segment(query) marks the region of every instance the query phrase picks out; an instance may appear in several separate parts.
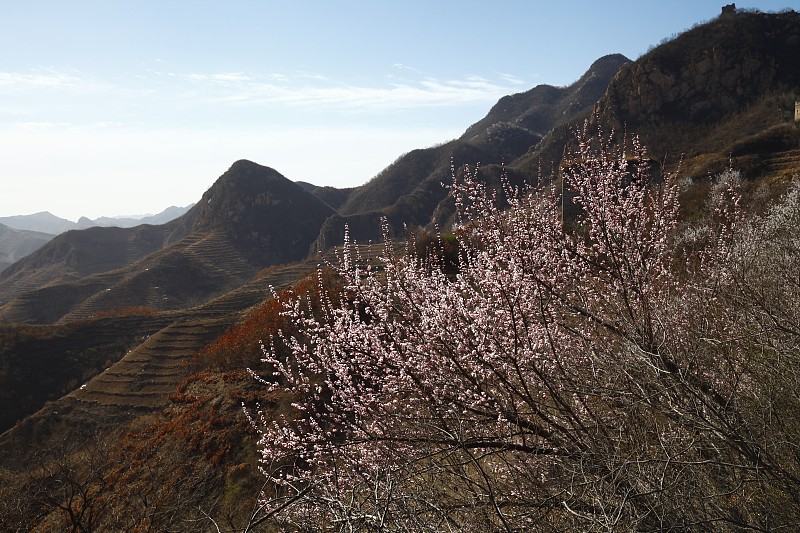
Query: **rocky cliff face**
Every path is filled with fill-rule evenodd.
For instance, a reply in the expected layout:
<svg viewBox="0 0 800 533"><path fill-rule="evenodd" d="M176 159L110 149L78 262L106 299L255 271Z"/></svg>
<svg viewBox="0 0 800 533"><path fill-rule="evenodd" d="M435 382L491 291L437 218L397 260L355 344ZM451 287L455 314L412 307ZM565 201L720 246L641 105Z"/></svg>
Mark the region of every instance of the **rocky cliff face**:
<svg viewBox="0 0 800 533"><path fill-rule="evenodd" d="M736 131L738 135L752 134L772 122L776 123L790 119L792 95L800 93L800 60L796 52L800 49L800 15L794 12L776 14L746 13L725 16L691 30L653 50L635 62L621 68L599 104L604 119L620 128L624 123L630 131L685 129L683 134L675 134L669 140L662 135L649 135L662 151L670 141L670 149L686 148L685 144L696 140L694 133L702 133L748 108L761 107L758 120L751 124L753 131Z"/></svg>

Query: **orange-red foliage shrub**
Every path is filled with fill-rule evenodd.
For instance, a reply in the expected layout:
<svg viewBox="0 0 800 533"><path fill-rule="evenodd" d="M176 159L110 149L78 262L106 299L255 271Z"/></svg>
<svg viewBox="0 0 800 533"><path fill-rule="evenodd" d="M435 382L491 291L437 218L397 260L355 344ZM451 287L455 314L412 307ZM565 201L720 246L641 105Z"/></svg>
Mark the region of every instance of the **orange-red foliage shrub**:
<svg viewBox="0 0 800 533"><path fill-rule="evenodd" d="M230 328L200 352L199 358L202 365L217 370L233 370L256 366L262 357L261 343L267 343L281 331L287 331L293 327L290 321L282 314L284 310L283 303L293 294L305 298L313 312L318 312L322 295L319 281L322 280L327 295L334 294L334 289L337 285L334 278L335 274L327 269L297 281L293 289L286 289L277 294L277 298L272 298L255 307L241 323Z"/></svg>

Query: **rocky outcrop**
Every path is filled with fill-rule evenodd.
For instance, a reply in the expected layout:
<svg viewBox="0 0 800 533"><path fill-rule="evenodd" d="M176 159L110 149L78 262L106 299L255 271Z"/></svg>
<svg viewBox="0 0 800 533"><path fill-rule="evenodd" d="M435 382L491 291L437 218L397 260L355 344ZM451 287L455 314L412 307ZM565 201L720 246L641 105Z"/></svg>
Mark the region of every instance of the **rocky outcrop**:
<svg viewBox="0 0 800 533"><path fill-rule="evenodd" d="M739 12L697 27L656 48L635 62L622 67L598 105L603 118L613 125L640 132L654 128L676 130L691 124L683 136L685 141L693 141L691 133L710 128L749 107L762 105L767 99L798 93L800 85L797 51L800 47L800 15L794 12L771 14ZM763 110L772 113L770 120L774 123L789 120L791 110L787 104L780 104L781 109ZM763 128L763 123L753 124L754 130L740 133L752 134ZM681 136L675 135L670 139L679 142ZM656 134L651 140L660 141Z"/></svg>

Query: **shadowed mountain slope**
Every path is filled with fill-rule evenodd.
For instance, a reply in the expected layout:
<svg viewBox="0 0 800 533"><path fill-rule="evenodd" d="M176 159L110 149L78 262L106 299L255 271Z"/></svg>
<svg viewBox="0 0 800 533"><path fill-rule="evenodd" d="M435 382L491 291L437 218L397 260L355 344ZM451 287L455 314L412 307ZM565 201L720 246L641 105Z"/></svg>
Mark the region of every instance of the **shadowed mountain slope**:
<svg viewBox="0 0 800 533"><path fill-rule="evenodd" d="M484 167L512 162L529 151L551 129L571 123L592 108L618 69L630 60L621 55L615 54L598 59L579 80L567 87L538 86L526 92L504 97L490 111L485 117L473 125L458 139L436 147L414 150L402 156L369 182L353 191L339 210L339 215L327 221L315 245L319 251L341 243L344 224L348 224L352 236L363 242L380 239L379 219L386 217L394 234L402 233L404 226L428 226L448 220L453 208L447 202L447 190L441 185L451 182L451 162L457 165L479 163Z"/></svg>
<svg viewBox="0 0 800 533"><path fill-rule="evenodd" d="M345 188L341 189L330 186L319 186L309 183L300 181L296 183L313 194L329 206L336 210L340 209L343 204L348 200L355 188Z"/></svg>

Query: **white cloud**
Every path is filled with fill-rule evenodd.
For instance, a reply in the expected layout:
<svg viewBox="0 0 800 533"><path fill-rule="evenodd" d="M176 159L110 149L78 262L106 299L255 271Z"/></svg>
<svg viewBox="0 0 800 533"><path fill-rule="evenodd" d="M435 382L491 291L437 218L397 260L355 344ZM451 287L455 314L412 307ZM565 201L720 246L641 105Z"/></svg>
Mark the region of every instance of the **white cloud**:
<svg viewBox="0 0 800 533"><path fill-rule="evenodd" d="M356 83L333 80L322 74L305 71L263 74L239 71L185 72L148 70L101 79L69 71L0 72L0 93L14 93L16 107L27 109L26 119L33 122L60 122L141 120L156 123L163 121L201 122L210 117L224 117L228 120L236 120L228 111L251 108L250 121L286 116L289 110L303 110L313 113L364 115L435 108L455 109L459 106L479 104L494 104L501 96L519 91L519 81L504 75L491 80L481 76L448 79L414 76L397 79L379 78Z"/></svg>
<svg viewBox="0 0 800 533"><path fill-rule="evenodd" d="M411 66L401 63L394 63L391 67L395 69L408 71L418 73L420 72L420 70Z"/></svg>
<svg viewBox="0 0 800 533"><path fill-rule="evenodd" d="M314 110L381 112L424 107L449 107L480 102L492 103L502 96L518 90L517 83L503 79L498 83L479 76L470 76L463 79L440 80L427 78L420 81L406 80L385 84L361 85L334 83L322 76L303 74L291 77L271 75L270 79L254 77L225 78L227 82L223 88L214 83L222 76L218 74L193 74L186 79L193 83L199 97L221 104L264 106L278 104ZM319 83L307 83L309 79Z"/></svg>
<svg viewBox="0 0 800 533"><path fill-rule="evenodd" d="M29 114L32 110L27 106L23 106L18 104L13 106L9 105L0 105L0 116L4 115L15 116L23 116Z"/></svg>
<svg viewBox="0 0 800 533"><path fill-rule="evenodd" d="M512 74L504 73L500 73L499 75L501 79L508 83L515 85L525 85L526 81Z"/></svg>
<svg viewBox="0 0 800 533"><path fill-rule="evenodd" d="M330 79L326 76L321 74L314 73L310 73L305 71L301 71L296 74L296 78L304 79L308 79L322 81L327 81Z"/></svg>
<svg viewBox="0 0 800 533"><path fill-rule="evenodd" d="M214 81L229 82L241 82L250 81L252 78L246 74L233 72L235 73L225 73L217 74L213 76Z"/></svg>
<svg viewBox="0 0 800 533"><path fill-rule="evenodd" d="M26 90L33 89L54 89L58 90L69 89L94 89L108 87L108 84L103 83L91 78L81 76L72 72L62 72L50 70L35 70L28 72L18 72L0 71L0 88L5 88Z"/></svg>
<svg viewBox="0 0 800 533"><path fill-rule="evenodd" d="M25 121L23 122L18 122L14 125L21 130L26 131L33 131L50 130L72 126L72 123L66 122L31 121Z"/></svg>
<svg viewBox="0 0 800 533"><path fill-rule="evenodd" d="M0 86L29 87L39 87L43 86L48 87L60 87L74 85L81 80L75 77L59 74L41 74L10 72L0 72Z"/></svg>
<svg viewBox="0 0 800 533"><path fill-rule="evenodd" d="M198 82L205 82L203 81L222 83L234 83L247 82L252 80L252 78L245 74L237 72L230 72L228 73L202 74L189 74L185 76L187 80Z"/></svg>

